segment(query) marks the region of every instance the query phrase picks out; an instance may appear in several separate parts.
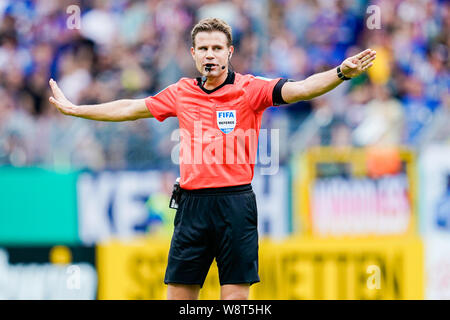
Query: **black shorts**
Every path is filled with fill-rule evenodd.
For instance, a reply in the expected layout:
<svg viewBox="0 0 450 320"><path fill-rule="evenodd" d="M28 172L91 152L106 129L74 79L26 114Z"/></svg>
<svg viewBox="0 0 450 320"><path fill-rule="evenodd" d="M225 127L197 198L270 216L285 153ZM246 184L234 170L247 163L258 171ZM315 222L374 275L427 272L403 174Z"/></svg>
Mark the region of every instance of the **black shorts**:
<svg viewBox="0 0 450 320"><path fill-rule="evenodd" d="M198 284L202 287L214 257L218 265L220 285L245 283L252 284L260 281L258 273L258 250L257 209L255 195L250 184L239 186L191 190L183 189L174 221L175 228L171 243L164 283L181 284Z"/></svg>

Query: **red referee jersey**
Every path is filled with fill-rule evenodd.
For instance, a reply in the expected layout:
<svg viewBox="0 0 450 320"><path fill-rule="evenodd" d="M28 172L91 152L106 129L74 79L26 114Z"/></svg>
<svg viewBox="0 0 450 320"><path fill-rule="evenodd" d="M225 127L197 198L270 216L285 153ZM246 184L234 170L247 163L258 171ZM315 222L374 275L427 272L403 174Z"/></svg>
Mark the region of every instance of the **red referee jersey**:
<svg viewBox="0 0 450 320"><path fill-rule="evenodd" d="M233 186L251 183L253 177L257 151L259 133L263 111L273 104L273 89L280 79L269 79L236 73L229 73L227 80L224 84L213 90L209 91L198 85L199 79L182 78L154 96L149 97L145 100L147 108L158 121L162 121L169 117L178 117L180 129L180 186L185 189L195 189Z"/></svg>

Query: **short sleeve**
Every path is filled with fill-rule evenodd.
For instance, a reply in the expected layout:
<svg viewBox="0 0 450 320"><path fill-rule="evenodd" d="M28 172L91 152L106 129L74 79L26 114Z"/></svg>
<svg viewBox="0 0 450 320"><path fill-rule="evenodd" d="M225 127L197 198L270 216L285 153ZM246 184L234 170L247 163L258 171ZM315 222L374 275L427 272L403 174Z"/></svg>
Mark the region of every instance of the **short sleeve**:
<svg viewBox="0 0 450 320"><path fill-rule="evenodd" d="M247 88L248 97L251 106L255 112L261 112L270 106L274 105L273 98L273 92L276 85L279 82L280 78L272 79L261 77L251 76L249 84Z"/></svg>
<svg viewBox="0 0 450 320"><path fill-rule="evenodd" d="M177 116L176 111L177 82L167 87L155 95L146 98L145 101L147 107L151 114L159 121L163 121L169 117L173 117Z"/></svg>

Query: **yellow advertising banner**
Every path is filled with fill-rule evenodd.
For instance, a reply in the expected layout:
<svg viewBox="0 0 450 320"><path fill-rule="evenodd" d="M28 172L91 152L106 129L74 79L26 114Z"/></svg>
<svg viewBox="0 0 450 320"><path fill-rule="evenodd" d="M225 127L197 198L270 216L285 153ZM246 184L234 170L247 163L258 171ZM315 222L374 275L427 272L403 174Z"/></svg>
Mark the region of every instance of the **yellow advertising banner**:
<svg viewBox="0 0 450 320"><path fill-rule="evenodd" d="M285 300L307 299L424 299L423 247L420 238L396 238L343 240L344 239L326 239L294 238L280 242L264 240L260 243L260 274L261 282L251 287L250 299ZM97 249L97 263L99 279L98 299L165 299L167 287L163 282L170 242L163 239L146 238L123 242L115 240L99 245ZM214 262L200 293L200 299L220 299L220 293L217 266Z"/></svg>

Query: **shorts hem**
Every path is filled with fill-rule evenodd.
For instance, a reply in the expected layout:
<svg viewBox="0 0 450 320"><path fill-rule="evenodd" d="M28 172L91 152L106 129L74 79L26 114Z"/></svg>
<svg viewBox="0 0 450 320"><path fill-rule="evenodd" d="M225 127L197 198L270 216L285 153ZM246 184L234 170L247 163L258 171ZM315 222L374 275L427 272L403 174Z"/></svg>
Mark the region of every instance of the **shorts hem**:
<svg viewBox="0 0 450 320"><path fill-rule="evenodd" d="M222 285L235 284L249 284L250 286L256 283L258 283L261 281L259 280L255 280L251 281L228 281L220 282L221 287Z"/></svg>
<svg viewBox="0 0 450 320"><path fill-rule="evenodd" d="M164 284L168 285L171 284L176 284L193 285L199 285L201 289L202 288L204 283L195 282L183 281L176 281L164 280Z"/></svg>

